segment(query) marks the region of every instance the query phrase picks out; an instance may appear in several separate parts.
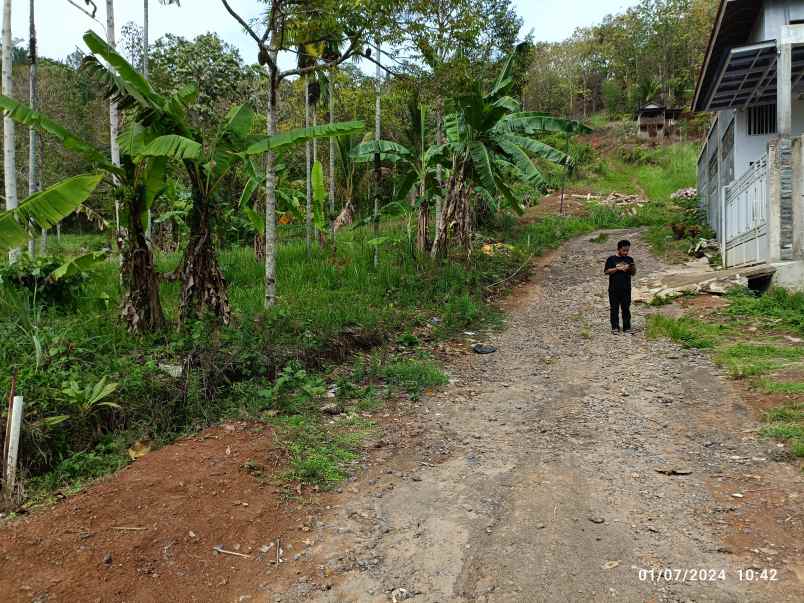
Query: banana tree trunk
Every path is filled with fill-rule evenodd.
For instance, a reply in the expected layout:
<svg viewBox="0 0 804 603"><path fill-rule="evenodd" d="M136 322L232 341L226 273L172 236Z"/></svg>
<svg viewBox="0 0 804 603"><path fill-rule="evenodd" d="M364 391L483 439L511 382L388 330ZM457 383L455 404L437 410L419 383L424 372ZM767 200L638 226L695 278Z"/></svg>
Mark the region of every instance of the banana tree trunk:
<svg viewBox="0 0 804 603"><path fill-rule="evenodd" d="M18 205L16 180L15 131L15 122L6 115L3 120L4 186L6 205L6 210L15 209ZM2 94L9 97L13 97L12 56L13 50L11 31L11 0L4 0L3 9L2 44ZM9 262L15 262L19 254L19 249L12 249L9 253Z"/></svg>
<svg viewBox="0 0 804 603"><path fill-rule="evenodd" d="M218 260L211 229L211 201L202 190L201 183L192 182L193 205L189 217L190 235L179 274L182 285L181 298L181 322L201 317L207 312L217 317L225 324L229 323L231 314L226 285Z"/></svg>
<svg viewBox="0 0 804 603"><path fill-rule="evenodd" d="M419 253L426 253L429 248L429 213L430 211L429 202L426 197L424 188L425 183L421 181L419 193L420 204L418 210L416 245L416 251Z"/></svg>
<svg viewBox="0 0 804 603"><path fill-rule="evenodd" d="M437 99L436 124L436 142L439 146L444 143L443 134L443 98ZM442 195L438 194L435 200L435 226L436 230L440 228L442 211ZM439 185L439 191L443 190L443 173L441 165L437 165L436 180Z"/></svg>
<svg viewBox="0 0 804 603"><path fill-rule="evenodd" d="M462 159L458 170L454 161L452 173L448 181L447 191L442 208L441 222L437 229L431 252L432 257L442 257L447 254L450 244L454 243L462 247L468 252L470 248L471 236L471 214L469 202L471 189L465 179L467 167L467 161Z"/></svg>
<svg viewBox="0 0 804 603"><path fill-rule="evenodd" d="M121 274L125 293L121 305L121 317L128 325L130 331L140 333L157 331L165 326L165 320L160 298L159 281L155 268L152 252L147 240L141 217L144 204L143 196L144 192L140 191L137 197L131 201L128 224L128 235L126 245L123 251Z"/></svg>
<svg viewBox="0 0 804 603"><path fill-rule="evenodd" d="M346 201L341 211L338 215L334 222L334 231L336 232L345 226L351 225L354 222L355 208L351 199L349 197Z"/></svg>
<svg viewBox="0 0 804 603"><path fill-rule="evenodd" d="M417 227L416 248L417 252L426 253L429 247L429 238L428 234L429 226L429 209L428 204L424 201L421 202L418 213Z"/></svg>

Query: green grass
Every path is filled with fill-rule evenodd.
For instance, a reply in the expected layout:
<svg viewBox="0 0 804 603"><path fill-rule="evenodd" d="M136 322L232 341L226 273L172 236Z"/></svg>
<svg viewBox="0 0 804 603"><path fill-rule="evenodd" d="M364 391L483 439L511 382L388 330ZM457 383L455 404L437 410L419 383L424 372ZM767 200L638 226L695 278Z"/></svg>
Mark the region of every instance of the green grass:
<svg viewBox="0 0 804 603"><path fill-rule="evenodd" d="M658 315L649 316L647 331L649 337L668 337L687 347L711 349L716 362L728 369L730 376L735 379L752 378L749 385L766 394L780 394L792 399L790 403L766 412L766 424L761 431L764 437L787 441L793 456L804 457L804 403L800 400L804 393L804 382L786 380L779 375L780 370L801 368L804 357L804 347L782 336L791 331L800 333L804 315L804 296L779 289L773 289L765 295L757 296L747 291L736 291L729 294L730 306L707 322L686 317L676 319ZM750 332L745 328L750 324L762 327Z"/></svg>
<svg viewBox="0 0 804 603"><path fill-rule="evenodd" d="M792 331L804 337L804 292L790 292L782 288L773 288L763 295L758 296L747 290L736 290L729 293L728 297L730 304L727 311L729 315L741 318L750 318L769 328Z"/></svg>
<svg viewBox="0 0 804 603"><path fill-rule="evenodd" d="M798 402L768 411L766 417L767 425L760 431L764 437L788 441L792 454L798 457L804 457L804 403Z"/></svg>
<svg viewBox="0 0 804 603"><path fill-rule="evenodd" d="M318 417L307 415L295 415L283 419L277 423L280 435L290 454L290 469L284 477L288 480L315 484L328 488L343 480L347 476L349 464L359 458L363 442L377 431L372 423L358 417L350 416L338 421L335 427L324 424Z"/></svg>
<svg viewBox="0 0 804 603"><path fill-rule="evenodd" d="M666 202L670 200L670 195L677 190L695 185L697 178L697 157L699 149L697 143L687 142L663 146L646 152L647 161L640 163L629 163L617 158L610 158L607 168L602 173L590 174L578 182L579 187L588 188L605 195L614 192L633 194L643 194L648 199L655 202Z"/></svg>
<svg viewBox="0 0 804 603"><path fill-rule="evenodd" d="M798 346L777 346L765 344L759 344L738 343L718 349L715 357L716 361L726 367L734 378L743 378L764 375L781 368L804 357L804 347Z"/></svg>
<svg viewBox="0 0 804 603"><path fill-rule="evenodd" d="M387 364L381 371L382 378L389 384L402 388L414 399L418 398L426 389L448 384L448 377L432 360L402 359Z"/></svg>
<svg viewBox="0 0 804 603"><path fill-rule="evenodd" d="M722 333L720 327L702 321L687 317L673 318L657 314L648 317L646 335L651 338L667 337L687 348L711 349L715 347Z"/></svg>
<svg viewBox="0 0 804 603"><path fill-rule="evenodd" d="M384 229L392 241L381 249L379 267L373 266L373 248L367 244L368 233L348 230L339 239L337 256L316 247L309 258L300 240L281 245L278 260L278 304L266 312L263 308L263 265L248 247L231 247L220 252L220 262L228 284L234 320L227 328L203 322L192 323L181 333L172 329L148 336L132 337L118 318L120 295L117 261L111 260L98 267L69 304L43 307L25 293L0 287L0 364L7 369L0 373L0 391L8 391L11 369L18 369L18 389L28 401L22 449L24 471L52 486L98 475L98 446L108 434L119 434L123 448L142 436L162 443L227 417L258 416L267 409L308 417L315 415L316 386L308 380L319 377L356 351L381 345L426 324L435 325L434 335L445 338L465 328L495 324L500 314L486 302L487 286L505 279L528 258L524 251L516 250L491 257L475 252L468 260L444 262L412 257L405 230ZM98 412L91 427L74 419L75 412L61 393L64 382L76 380L81 388L104 377L120 386L112 399L122 410L105 409ZM430 360L391 363L382 378L414 397L445 380ZM291 362L308 372L284 392L270 394L271 384ZM161 288L164 309L171 320L177 317L179 284L166 282ZM163 364L182 365L185 358L192 358L192 370L186 380L172 378L158 367ZM362 409L377 408L378 396L359 394L354 405ZM175 268L179 254L160 254L158 265L163 272ZM63 243L75 248L88 243L85 238L63 236ZM49 418L64 415L71 417L57 426L50 425Z"/></svg>
<svg viewBox="0 0 804 603"><path fill-rule="evenodd" d="M770 394L782 394L794 396L804 396L804 382L798 382L778 381L777 379L765 378L759 380L758 385L759 389L765 393Z"/></svg>

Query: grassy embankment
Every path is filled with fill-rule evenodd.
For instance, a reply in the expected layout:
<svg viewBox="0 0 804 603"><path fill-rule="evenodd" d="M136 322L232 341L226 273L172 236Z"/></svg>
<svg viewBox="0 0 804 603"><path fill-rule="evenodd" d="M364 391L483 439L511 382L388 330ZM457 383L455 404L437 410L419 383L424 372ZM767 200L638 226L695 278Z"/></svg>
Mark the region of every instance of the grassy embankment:
<svg viewBox="0 0 804 603"><path fill-rule="evenodd" d="M643 191L654 201L634 215L621 215L611 208L592 206L586 216L552 217L521 226L511 215L486 228L484 237L509 243L509 250L489 256L476 249L468 260L440 263L411 256L408 231L389 226L379 268L373 266L369 234L359 230L341 235L336 256L319 249L308 259L301 241L284 243L279 254L279 303L269 311L262 310L262 266L249 248L235 247L222 251L220 259L227 280L234 316L231 326L217 328L201 321L182 330L132 338L117 318L119 291L116 260L110 261L92 273L67 303L44 305L28 292L0 286L0 337L6 343L0 350L0 391L8 391L12 367L18 369L18 388L28 402L22 451L28 491L38 500L57 489L74 489L129 462L126 450L136 440L149 440L160 446L183 434L227 418L250 418L273 424L290 456L287 478L329 486L343 478L360 453L361 440L375 428L369 415L389 396L402 395L413 398L446 379L427 351L431 342L471 327L494 324L499 313L486 301L491 287L519 270L527 259L578 235L598 229L647 225L659 232L679 217L679 210L668 202L671 191L694 182L694 164L689 144L654 150L651 163L639 166L600 159L595 173L585 178L599 188ZM99 244L97 238L64 236L61 247L68 254ZM178 293L177 284L162 285L166 314L175 319ZM90 389L102 379L118 385L115 391L93 404ZM341 412L334 421L320 412L323 404L333 402ZM177 254L160 256L160 269L167 270L177 264ZM184 367L180 377L169 372Z"/></svg>
<svg viewBox="0 0 804 603"><path fill-rule="evenodd" d="M765 413L765 425L761 431L764 436L788 442L790 453L798 457L804 457L804 331L804 294L788 292L782 289L774 289L761 297L747 291L737 291L726 296L729 304L725 309L697 318L690 317L672 318L660 315L650 317L648 325L648 337L669 337L685 346L710 350L715 361L727 369L732 378L742 380L753 390L772 401L774 407Z"/></svg>

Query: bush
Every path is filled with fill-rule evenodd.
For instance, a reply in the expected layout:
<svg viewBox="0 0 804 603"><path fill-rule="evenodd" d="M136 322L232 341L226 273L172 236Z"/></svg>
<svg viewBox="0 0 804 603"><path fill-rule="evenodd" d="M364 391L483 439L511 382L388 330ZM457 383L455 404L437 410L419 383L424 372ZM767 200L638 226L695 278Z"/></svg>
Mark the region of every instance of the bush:
<svg viewBox="0 0 804 603"><path fill-rule="evenodd" d="M65 258L54 256L42 256L32 259L28 254L22 254L14 264L0 264L0 285L25 290L35 295L37 299L47 303L63 304L73 301L76 294L87 280L88 274L84 272L75 272L58 279L50 277L54 271L65 263Z"/></svg>

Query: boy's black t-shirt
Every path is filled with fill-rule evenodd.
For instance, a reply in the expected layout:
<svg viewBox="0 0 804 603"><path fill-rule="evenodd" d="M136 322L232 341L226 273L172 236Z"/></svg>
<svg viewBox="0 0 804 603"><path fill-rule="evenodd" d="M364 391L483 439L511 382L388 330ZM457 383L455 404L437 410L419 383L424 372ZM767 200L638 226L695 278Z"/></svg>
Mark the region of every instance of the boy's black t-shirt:
<svg viewBox="0 0 804 603"><path fill-rule="evenodd" d="M630 292L631 288L631 271L618 271L609 275L609 290L619 292ZM614 268L621 263L627 263L633 267L635 263L633 258L629 256L612 255L606 261L604 271Z"/></svg>

